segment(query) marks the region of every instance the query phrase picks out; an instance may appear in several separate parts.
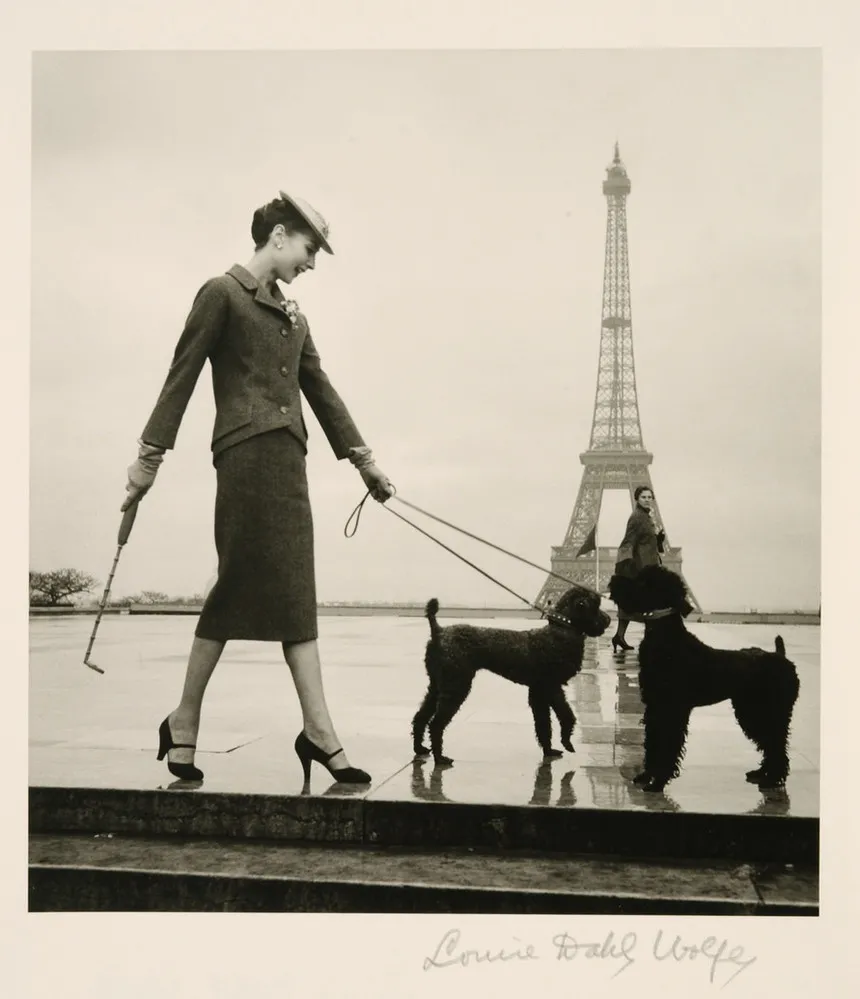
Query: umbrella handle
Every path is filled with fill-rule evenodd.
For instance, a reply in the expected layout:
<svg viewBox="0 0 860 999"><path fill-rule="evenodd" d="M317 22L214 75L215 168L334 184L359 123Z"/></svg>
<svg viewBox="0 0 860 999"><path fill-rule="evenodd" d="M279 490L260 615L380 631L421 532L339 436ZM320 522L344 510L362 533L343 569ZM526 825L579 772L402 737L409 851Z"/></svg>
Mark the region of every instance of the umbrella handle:
<svg viewBox="0 0 860 999"><path fill-rule="evenodd" d="M122 519L118 534L118 545L121 546L125 545L129 538L138 510L139 500L136 500L125 512Z"/></svg>

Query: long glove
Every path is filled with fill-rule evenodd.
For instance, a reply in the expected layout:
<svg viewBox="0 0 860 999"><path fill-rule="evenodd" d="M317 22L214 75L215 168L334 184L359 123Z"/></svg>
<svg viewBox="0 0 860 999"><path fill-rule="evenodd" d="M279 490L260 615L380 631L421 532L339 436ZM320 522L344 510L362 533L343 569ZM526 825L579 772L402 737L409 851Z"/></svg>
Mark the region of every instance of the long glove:
<svg viewBox="0 0 860 999"><path fill-rule="evenodd" d="M140 500L151 487L154 481L159 468L163 460L165 449L139 441L139 451L138 458L128 468L128 482L126 489L128 494L120 510L125 511L134 503Z"/></svg>
<svg viewBox="0 0 860 999"><path fill-rule="evenodd" d="M351 448L349 454L350 461L359 472L366 486L374 499L383 503L394 494L394 487L386 475L374 462L372 452L369 447L363 446Z"/></svg>

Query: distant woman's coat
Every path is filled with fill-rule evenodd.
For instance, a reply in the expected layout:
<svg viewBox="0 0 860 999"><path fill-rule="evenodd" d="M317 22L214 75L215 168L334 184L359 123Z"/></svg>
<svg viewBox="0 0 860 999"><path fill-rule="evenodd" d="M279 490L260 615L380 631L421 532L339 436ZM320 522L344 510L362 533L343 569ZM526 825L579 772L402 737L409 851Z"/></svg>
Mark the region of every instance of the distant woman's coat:
<svg viewBox="0 0 860 999"><path fill-rule="evenodd" d="M616 572L623 575L634 576L646 566L660 564L660 553L662 549L662 533L659 534L651 516L637 505L629 517L624 536L618 549L616 560Z"/></svg>
<svg viewBox="0 0 860 999"><path fill-rule="evenodd" d="M317 638L313 529L306 477L307 432L300 396L306 397L338 460L365 443L343 402L325 374L304 316L286 303L277 285L271 294L247 269L235 264L226 274L208 280L197 294L176 349L163 389L141 437L146 443L173 449L179 426L207 358L211 364L216 413L211 445L217 476L215 538L218 555L218 577L207 597L195 632L198 637L222 640L236 639L299 642Z"/></svg>

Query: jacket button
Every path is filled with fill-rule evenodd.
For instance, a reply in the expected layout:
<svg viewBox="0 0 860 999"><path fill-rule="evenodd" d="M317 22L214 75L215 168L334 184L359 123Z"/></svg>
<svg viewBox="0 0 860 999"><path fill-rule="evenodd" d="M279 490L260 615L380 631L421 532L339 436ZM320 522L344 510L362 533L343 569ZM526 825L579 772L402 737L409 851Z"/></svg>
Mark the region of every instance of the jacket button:
<svg viewBox="0 0 860 999"><path fill-rule="evenodd" d="M289 374L289 370L287 366L283 366L280 368L280 372L282 376L286 376Z"/></svg>
<svg viewBox="0 0 860 999"><path fill-rule="evenodd" d="M282 337L287 337L288 335L288 330L284 328L283 327L280 331Z"/></svg>
<svg viewBox="0 0 860 999"><path fill-rule="evenodd" d="M288 407L286 406L280 406L278 410L282 413L280 414L286 415L288 412Z"/></svg>

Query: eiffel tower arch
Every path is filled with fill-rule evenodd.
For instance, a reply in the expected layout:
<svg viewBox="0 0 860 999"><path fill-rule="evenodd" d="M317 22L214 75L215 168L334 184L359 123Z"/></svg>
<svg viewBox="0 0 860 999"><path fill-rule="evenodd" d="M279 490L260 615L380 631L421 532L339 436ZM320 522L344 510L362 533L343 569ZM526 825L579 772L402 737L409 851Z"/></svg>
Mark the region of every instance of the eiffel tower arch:
<svg viewBox="0 0 860 999"><path fill-rule="evenodd" d="M584 468L574 509L562 544L551 549L551 571L605 593L616 559L617 547L599 546L584 554L579 553L598 523L605 489L627 490L633 509L635 488L641 484L653 489L650 472L653 455L645 450L641 429L634 364L626 211L626 200L632 186L616 145L602 190L607 200L607 214L600 350L592 427L588 450L579 455ZM683 577L681 548L672 546L655 496L654 515L666 533L662 563ZM564 581L548 576L535 602L542 607L554 602L565 589ZM687 586L691 603L700 611L698 601Z"/></svg>

